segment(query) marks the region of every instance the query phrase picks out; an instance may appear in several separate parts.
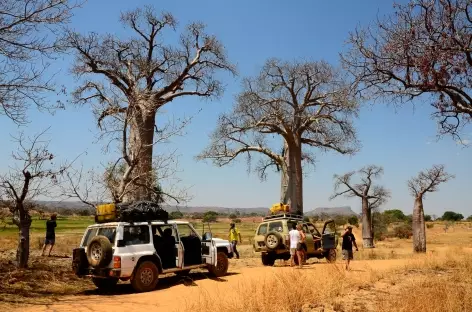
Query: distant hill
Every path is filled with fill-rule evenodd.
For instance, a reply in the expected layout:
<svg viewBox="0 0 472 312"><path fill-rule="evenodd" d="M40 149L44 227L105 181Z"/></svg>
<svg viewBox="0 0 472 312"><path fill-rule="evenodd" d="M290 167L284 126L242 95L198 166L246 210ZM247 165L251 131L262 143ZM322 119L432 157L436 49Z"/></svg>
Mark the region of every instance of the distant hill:
<svg viewBox="0 0 472 312"><path fill-rule="evenodd" d="M230 208L218 206L188 206L166 205L165 204L164 209L170 212L179 210L181 212L185 214L198 213L202 213L208 211L214 211L220 213L234 213L239 210L241 213L248 214L254 213L261 214L267 214L269 207L242 208L244 207L237 208L237 207ZM352 210L350 206L342 206L340 207L320 207L305 213L306 216L319 216L323 214L331 216L337 215L350 216L360 216ZM54 209L67 209L78 210L90 207L78 201L37 201L37 204Z"/></svg>
<svg viewBox="0 0 472 312"><path fill-rule="evenodd" d="M311 211L306 212L305 215L310 216L314 216L327 215L332 216L336 215L347 216L355 216L359 217L359 215L352 210L350 206L343 206L339 207L333 207L329 208L325 207L320 207L315 209Z"/></svg>

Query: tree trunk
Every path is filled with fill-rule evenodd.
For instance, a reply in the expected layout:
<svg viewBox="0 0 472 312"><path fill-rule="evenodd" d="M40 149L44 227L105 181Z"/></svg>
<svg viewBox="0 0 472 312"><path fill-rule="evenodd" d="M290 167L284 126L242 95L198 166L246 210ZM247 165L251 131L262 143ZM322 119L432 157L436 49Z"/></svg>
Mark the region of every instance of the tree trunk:
<svg viewBox="0 0 472 312"><path fill-rule="evenodd" d="M422 253L426 252L426 233L425 228L424 213L422 199L422 195L415 198L414 207L412 217L413 242L414 252L422 252Z"/></svg>
<svg viewBox="0 0 472 312"><path fill-rule="evenodd" d="M285 143L284 149L285 163L281 171L281 202L290 206L290 211L291 213L303 215L303 177L301 161L301 144L294 143L289 144Z"/></svg>
<svg viewBox="0 0 472 312"><path fill-rule="evenodd" d="M125 201L128 202L142 200L151 200L153 194L152 189L154 185L153 168L152 164L153 156L154 131L155 123L155 111L150 112L143 109L141 110L135 110L135 113L131 117L130 124L129 147L128 153L139 160L131 175L131 179L136 179L132 191L125 197Z"/></svg>
<svg viewBox="0 0 472 312"><path fill-rule="evenodd" d="M29 256L30 236L31 217L25 212L20 212L19 221L16 223L19 229L19 238L16 257L17 264L18 268L27 268Z"/></svg>
<svg viewBox="0 0 472 312"><path fill-rule="evenodd" d="M362 228L363 244L364 248L374 248L373 237L372 219L371 212L369 208L368 198L362 198Z"/></svg>

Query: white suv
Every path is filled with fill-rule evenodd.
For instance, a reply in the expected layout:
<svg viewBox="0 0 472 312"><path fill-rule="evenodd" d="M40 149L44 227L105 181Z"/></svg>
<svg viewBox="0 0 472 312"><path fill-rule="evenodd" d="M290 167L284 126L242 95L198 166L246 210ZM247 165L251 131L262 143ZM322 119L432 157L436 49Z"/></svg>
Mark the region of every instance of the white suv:
<svg viewBox="0 0 472 312"><path fill-rule="evenodd" d="M228 258L234 257L231 245L227 240L212 238L211 233L205 233L202 238L189 222L181 221L151 221L130 223L124 222L114 222L91 225L87 228L81 241L80 247L73 250L73 268L76 275L81 277L86 276L92 277L94 283L99 289L109 290L115 286L119 280L125 281L130 280L133 287L137 292L144 292L154 290L158 282L158 275L167 273L186 274L192 269L207 268L209 272L218 277L226 274L228 269Z"/></svg>

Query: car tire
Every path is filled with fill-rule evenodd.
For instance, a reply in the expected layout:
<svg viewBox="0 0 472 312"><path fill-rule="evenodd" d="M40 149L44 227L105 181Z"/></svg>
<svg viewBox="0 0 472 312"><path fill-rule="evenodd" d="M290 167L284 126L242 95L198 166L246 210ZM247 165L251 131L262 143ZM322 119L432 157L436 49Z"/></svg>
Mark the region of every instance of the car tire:
<svg viewBox="0 0 472 312"><path fill-rule="evenodd" d="M119 280L116 278L102 278L92 277L92 281L97 288L101 291L110 291L114 289L117 284Z"/></svg>
<svg viewBox="0 0 472 312"><path fill-rule="evenodd" d="M282 242L282 236L277 232L270 232L266 234L264 241L266 246L268 250L274 251L278 249Z"/></svg>
<svg viewBox="0 0 472 312"><path fill-rule="evenodd" d="M151 291L155 289L158 282L158 278L159 272L157 266L153 262L149 261L144 261L137 267L131 279L131 284L133 288L136 292L147 292Z"/></svg>
<svg viewBox="0 0 472 312"><path fill-rule="evenodd" d="M271 254L261 254L261 260L263 265L266 266L273 266L275 263L275 257Z"/></svg>
<svg viewBox="0 0 472 312"><path fill-rule="evenodd" d="M337 254L336 249L330 249L326 254L325 256L327 261L327 262L332 263L333 263L337 260L336 259Z"/></svg>
<svg viewBox="0 0 472 312"><path fill-rule="evenodd" d="M210 265L208 269L211 274L216 277L220 277L226 275L228 270L229 264L228 258L225 252L217 252L217 258L215 266L211 265Z"/></svg>
<svg viewBox="0 0 472 312"><path fill-rule="evenodd" d="M87 246L87 259L90 265L95 268L102 268L107 266L111 262L113 253L111 244L109 240L106 236L98 235L91 240Z"/></svg>

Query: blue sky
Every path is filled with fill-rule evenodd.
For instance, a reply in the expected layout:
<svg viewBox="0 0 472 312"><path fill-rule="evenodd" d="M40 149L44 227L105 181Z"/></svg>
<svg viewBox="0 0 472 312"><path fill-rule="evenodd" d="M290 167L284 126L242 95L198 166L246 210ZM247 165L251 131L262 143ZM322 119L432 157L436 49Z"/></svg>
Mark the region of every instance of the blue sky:
<svg viewBox="0 0 472 312"><path fill-rule="evenodd" d="M279 175L270 173L266 182L260 182L255 174L248 175L244 158L225 168L214 167L211 163L195 162L194 158L208 143L208 136L214 128L218 114L231 109L234 96L239 92L241 77L256 75L261 65L270 57L292 60L300 58L323 59L333 64L338 64L338 53L342 51L349 31L359 24L365 25L380 15L391 12L393 2L373 0L355 1L297 1L297 6L289 1L167 1L122 1L103 0L89 2L75 13L71 27L81 32L94 31L100 33L108 32L123 35L125 30L118 22L120 11L152 3L157 9L172 12L179 22L179 31L190 21L204 21L209 33L215 34L226 46L230 60L237 65L240 76L236 78L225 76L226 92L220 100L210 102L189 98L173 102L164 109L171 116L193 115L202 109L187 129L187 135L158 148L165 151L177 148L181 156L179 177L194 197L190 205L238 207L269 207L279 199ZM411 105L398 110L384 106L365 106L356 124L363 147L357 155L349 157L328 153L318 153L316 169L311 171L304 182L304 210L324 206L350 205L355 211L360 211L359 200L341 198L330 201L329 197L333 191L333 174L346 172L370 164L382 165L386 171L381 182L392 191L392 198L383 209L401 209L410 214L414 203L406 187L406 181L417 172L434 164L445 164L449 172L456 175L455 179L440 188L440 192L428 196L425 202L426 213L441 215L445 210L454 210L467 215L472 214L472 204L467 192L472 184L472 166L466 162L472 158L472 148L461 147L449 137L436 141L436 124L429 116L431 111L427 104L417 103L414 110ZM30 114L31 124L23 130L31 134L50 126L51 149L61 159L72 159L87 149L87 155L81 159L86 167L93 167L111 156L103 155L100 144L93 144L97 129L90 108L68 106L66 110L57 112L54 116L32 110ZM5 117L1 117L2 128L0 158L0 170L6 171L10 162L10 152L14 147L8 134L15 134L19 129ZM61 71L57 80L71 91L76 83L69 72L72 59L68 55L52 67ZM472 138L472 128L465 130L465 135Z"/></svg>

